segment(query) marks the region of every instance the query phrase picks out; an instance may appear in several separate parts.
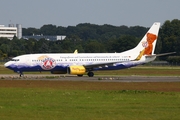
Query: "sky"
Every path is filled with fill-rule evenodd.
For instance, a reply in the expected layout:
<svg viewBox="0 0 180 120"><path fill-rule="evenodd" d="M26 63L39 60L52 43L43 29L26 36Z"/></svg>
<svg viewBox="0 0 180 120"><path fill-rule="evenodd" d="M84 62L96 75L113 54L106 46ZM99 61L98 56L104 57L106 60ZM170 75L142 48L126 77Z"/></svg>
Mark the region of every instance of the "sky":
<svg viewBox="0 0 180 120"><path fill-rule="evenodd" d="M66 27L69 26L75 26L81 23L88 23L100 25L107 24L118 26L124 25L129 26L135 26L137 25L145 27L149 27L155 22L161 22L161 26L166 20L180 19L180 0L1 0L0 5L0 25L8 26L8 24L21 24L23 28L28 28L30 27L39 28L46 24L51 24L53 25Z"/></svg>

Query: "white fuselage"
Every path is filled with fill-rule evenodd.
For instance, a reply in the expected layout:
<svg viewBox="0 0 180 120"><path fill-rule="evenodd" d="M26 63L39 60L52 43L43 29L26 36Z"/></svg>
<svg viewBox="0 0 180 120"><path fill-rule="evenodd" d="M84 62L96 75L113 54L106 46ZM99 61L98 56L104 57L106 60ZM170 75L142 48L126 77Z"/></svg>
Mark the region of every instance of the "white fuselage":
<svg viewBox="0 0 180 120"><path fill-rule="evenodd" d="M13 58L12 61L11 61L8 62L4 65L10 69L14 70L15 72L34 71L62 71L66 72L67 71L67 67L74 65L84 66L88 68L86 69L91 69L92 71L97 70L113 70L135 66L141 64L143 64L150 61L150 60L145 59L145 57L138 61L134 61L134 60L137 55L135 56L131 55L127 55L123 53L79 53L77 54L33 54L23 55Z"/></svg>

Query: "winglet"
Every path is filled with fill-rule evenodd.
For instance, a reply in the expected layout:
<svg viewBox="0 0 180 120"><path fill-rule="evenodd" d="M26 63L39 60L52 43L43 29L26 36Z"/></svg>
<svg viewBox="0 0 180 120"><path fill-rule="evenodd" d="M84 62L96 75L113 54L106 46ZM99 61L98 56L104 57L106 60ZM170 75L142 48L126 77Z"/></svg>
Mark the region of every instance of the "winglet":
<svg viewBox="0 0 180 120"><path fill-rule="evenodd" d="M74 52L74 54L78 54L78 50L76 49Z"/></svg>

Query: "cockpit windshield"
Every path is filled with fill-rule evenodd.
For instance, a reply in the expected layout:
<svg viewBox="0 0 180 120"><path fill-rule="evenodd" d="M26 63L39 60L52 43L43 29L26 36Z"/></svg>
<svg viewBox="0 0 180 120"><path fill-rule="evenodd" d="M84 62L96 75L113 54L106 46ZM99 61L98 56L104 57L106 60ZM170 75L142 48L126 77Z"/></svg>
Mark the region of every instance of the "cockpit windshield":
<svg viewBox="0 0 180 120"><path fill-rule="evenodd" d="M11 59L11 61L19 61L19 59Z"/></svg>

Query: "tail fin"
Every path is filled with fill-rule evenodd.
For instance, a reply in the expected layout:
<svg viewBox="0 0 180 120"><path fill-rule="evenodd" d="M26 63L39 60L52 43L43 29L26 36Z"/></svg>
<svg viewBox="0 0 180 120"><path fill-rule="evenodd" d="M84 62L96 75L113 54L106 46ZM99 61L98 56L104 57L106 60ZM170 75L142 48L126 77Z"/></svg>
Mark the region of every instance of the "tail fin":
<svg viewBox="0 0 180 120"><path fill-rule="evenodd" d="M159 22L155 22L148 31L139 43L133 50L135 53L139 53L139 54L136 59L136 60L140 60L142 56L147 55L153 55L154 53L155 48L157 40L159 30L160 26L160 23Z"/></svg>

